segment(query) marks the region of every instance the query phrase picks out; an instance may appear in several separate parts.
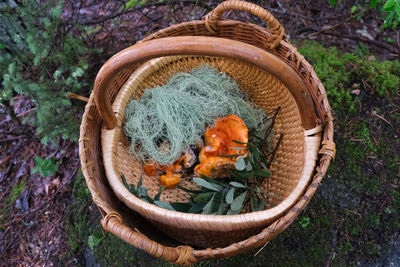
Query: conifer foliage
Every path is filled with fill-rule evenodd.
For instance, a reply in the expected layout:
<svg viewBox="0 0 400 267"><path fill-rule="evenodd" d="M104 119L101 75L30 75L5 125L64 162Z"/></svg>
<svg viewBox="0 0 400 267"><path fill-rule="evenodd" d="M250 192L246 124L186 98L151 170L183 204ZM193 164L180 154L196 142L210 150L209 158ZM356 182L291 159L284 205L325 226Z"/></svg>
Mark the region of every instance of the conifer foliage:
<svg viewBox="0 0 400 267"><path fill-rule="evenodd" d="M17 3L11 0L0 4L0 101L7 104L14 95L21 94L31 98L37 109L28 118L36 128L36 134L41 138L43 143L54 142L58 136L67 139L77 140L79 133L80 113L83 109L83 105L66 97L71 93L81 93L89 88L89 79L87 73L89 56L96 51L86 46L82 38L71 33L75 30L83 30L73 22L62 18L63 1L51 0L44 3L40 1L28 0Z"/></svg>

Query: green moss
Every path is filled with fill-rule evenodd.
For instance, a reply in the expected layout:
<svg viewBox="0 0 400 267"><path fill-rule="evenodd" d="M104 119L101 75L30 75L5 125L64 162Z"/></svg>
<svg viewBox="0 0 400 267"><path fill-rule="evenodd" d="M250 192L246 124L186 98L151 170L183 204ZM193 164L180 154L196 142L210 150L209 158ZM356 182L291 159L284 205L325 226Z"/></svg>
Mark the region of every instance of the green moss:
<svg viewBox="0 0 400 267"><path fill-rule="evenodd" d="M1 210L0 217L0 225L5 224L7 221L8 216L10 212L10 205L13 205L20 195L25 188L27 182L27 178L25 175L21 180L12 187L10 195L5 199L4 203L6 203L6 206ZM0 229L2 229L1 226Z"/></svg>
<svg viewBox="0 0 400 267"><path fill-rule="evenodd" d="M90 193L88 189L84 183L84 179L82 174L80 171L77 176L73 186L72 197L72 204L67 211L66 215L67 225L69 244L70 245L72 254L82 254L85 249L87 240L90 234L88 230L89 217L88 210L90 202Z"/></svg>
<svg viewBox="0 0 400 267"><path fill-rule="evenodd" d="M360 89L366 92L376 94L382 97L389 94L392 95L399 93L400 77L400 63L396 61L386 61L380 62L374 59L368 59L366 54L358 56L351 53L340 53L335 47L325 48L321 44L314 42L307 41L300 44L299 52L310 60L318 76L325 86L330 102L334 109L337 110L354 113L357 111L358 101L356 96L351 95L352 89Z"/></svg>
<svg viewBox="0 0 400 267"><path fill-rule="evenodd" d="M359 128L358 131L355 132L356 135L366 147L369 150L366 150L372 152L376 153L377 151L377 149L374 143L373 142L369 129L367 127L365 122L364 121L359 124Z"/></svg>
<svg viewBox="0 0 400 267"><path fill-rule="evenodd" d="M15 184L12 189L11 191L11 195L8 198L7 197L5 202L8 204L10 204L14 203L25 188L27 180L26 177L23 177L20 182Z"/></svg>
<svg viewBox="0 0 400 267"><path fill-rule="evenodd" d="M365 215L365 223L367 227L374 229L379 229L380 225L381 227L380 214L372 213Z"/></svg>
<svg viewBox="0 0 400 267"><path fill-rule="evenodd" d="M153 258L133 247L116 237L104 231L100 224L101 217L96 207L92 201L90 192L85 183L82 173L80 172L77 176L73 186L72 197L72 204L69 208L66 216L68 236L69 243L71 250L69 257L79 259L80 263L86 261L85 254L88 250L92 250L96 261L102 266L128 266ZM138 258L142 259L139 262Z"/></svg>

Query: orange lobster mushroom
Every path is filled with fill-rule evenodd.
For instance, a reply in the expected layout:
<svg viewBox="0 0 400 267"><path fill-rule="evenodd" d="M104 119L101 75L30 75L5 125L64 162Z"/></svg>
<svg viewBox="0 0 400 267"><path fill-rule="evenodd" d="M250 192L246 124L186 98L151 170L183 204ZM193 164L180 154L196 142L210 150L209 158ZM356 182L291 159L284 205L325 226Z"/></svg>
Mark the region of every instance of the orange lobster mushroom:
<svg viewBox="0 0 400 267"><path fill-rule="evenodd" d="M162 165L156 164L149 160L144 166L144 170L146 174L150 176L154 176L160 172L165 174L160 176L160 180L161 184L167 187L172 187L180 182L181 178L187 169L193 166L196 160L196 157L194 153L190 148L183 155L183 156L171 164L169 165Z"/></svg>
<svg viewBox="0 0 400 267"><path fill-rule="evenodd" d="M205 142L205 146L201 149L199 157L200 164L197 165L194 170L195 174L199 176L204 175L213 178L220 178L228 176L227 170L235 168L235 164L237 157L228 157L226 156L244 155L246 151L246 144L248 141L248 129L242 119L235 115L230 115L225 117L217 119L213 127L208 127L204 135Z"/></svg>

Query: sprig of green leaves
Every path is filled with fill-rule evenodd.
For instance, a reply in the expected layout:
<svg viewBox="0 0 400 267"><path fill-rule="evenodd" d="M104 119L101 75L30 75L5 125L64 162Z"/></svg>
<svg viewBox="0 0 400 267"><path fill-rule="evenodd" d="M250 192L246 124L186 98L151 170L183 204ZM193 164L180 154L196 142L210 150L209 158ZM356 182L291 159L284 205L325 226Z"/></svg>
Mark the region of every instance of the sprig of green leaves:
<svg viewBox="0 0 400 267"><path fill-rule="evenodd" d="M134 184L129 185L126 180L125 176L121 173L121 178L126 188L133 194L142 200L151 204L154 204L162 208L171 210L175 210L173 206L170 204L166 202L160 201L160 197L166 187L165 186L161 187L154 199L148 196L146 187L142 184L142 175L139 179L137 186L133 185Z"/></svg>
<svg viewBox="0 0 400 267"><path fill-rule="evenodd" d="M246 143L235 140L231 140L235 143L241 145L246 145L246 152L233 155L218 155L222 157L236 158L235 166L235 170L226 170L231 177L228 179L213 179L203 175L201 178L197 177L193 178L194 182L201 187L201 190L193 191L177 186L191 195L189 212L193 212L207 214L214 214L218 215L225 214L229 215L241 213L243 211L259 211L264 209L266 203L268 203L268 192L264 192L261 185L265 178L271 175L269 168L275 155L277 148L282 141L283 135L281 135L276 146L273 150L267 141L272 133L272 129L277 115L280 110L280 106L264 118L262 123L266 123L268 120L272 120L270 124L267 128L263 137L256 136L256 129L249 130L249 142ZM244 147L230 147L235 150L243 150Z"/></svg>

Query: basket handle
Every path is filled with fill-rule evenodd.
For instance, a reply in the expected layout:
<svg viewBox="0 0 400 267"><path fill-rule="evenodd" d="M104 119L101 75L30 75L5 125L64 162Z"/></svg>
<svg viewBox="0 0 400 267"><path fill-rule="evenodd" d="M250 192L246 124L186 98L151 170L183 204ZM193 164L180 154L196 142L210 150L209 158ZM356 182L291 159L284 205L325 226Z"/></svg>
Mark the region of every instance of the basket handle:
<svg viewBox="0 0 400 267"><path fill-rule="evenodd" d="M272 35L273 41L270 47L272 50L277 46L285 35L284 29L277 19L267 10L255 4L243 1L237 0L230 0L221 3L213 10L205 16L206 27L211 33L215 34L217 30L217 25L221 18L223 13L230 10L236 10L248 12L258 17L264 21L270 27L270 31Z"/></svg>
<svg viewBox="0 0 400 267"><path fill-rule="evenodd" d="M101 221L101 223L104 229L109 232L120 238L129 244L135 247L145 251L149 254L175 264L178 264L186 266L192 265L198 261L196 257L192 254L193 248L189 246L183 246L173 247L165 246L150 239L139 231L138 229L134 228L134 230L125 225L120 214L116 212L111 212L104 217Z"/></svg>
<svg viewBox="0 0 400 267"><path fill-rule="evenodd" d="M304 129L310 129L314 128L316 124L316 120L313 101L306 85L299 75L290 66L273 54L249 44L224 38L197 36L181 36L179 37L169 37L142 42L136 44L118 53L109 59L101 68L96 77L94 85L94 96L96 105L100 115L104 121L105 126L109 129L113 129L117 123L116 117L112 109L108 93L108 89L117 74L124 69L140 64L154 58L177 55L194 55L224 57L232 58L246 62L256 66L270 73L283 82L292 94L299 108L302 112L300 114Z"/></svg>

